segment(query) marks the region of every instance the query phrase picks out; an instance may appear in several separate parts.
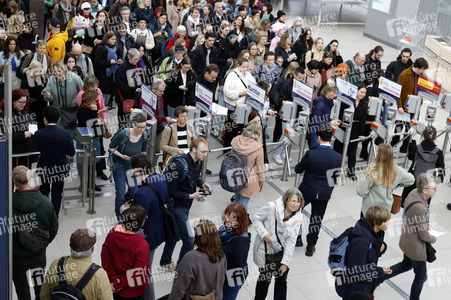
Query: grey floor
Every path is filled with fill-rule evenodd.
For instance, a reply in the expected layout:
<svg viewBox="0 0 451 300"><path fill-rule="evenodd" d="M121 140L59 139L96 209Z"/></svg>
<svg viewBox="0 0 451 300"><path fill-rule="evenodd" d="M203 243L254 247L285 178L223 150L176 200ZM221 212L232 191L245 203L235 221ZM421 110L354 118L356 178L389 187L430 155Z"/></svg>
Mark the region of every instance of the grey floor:
<svg viewBox="0 0 451 300"><path fill-rule="evenodd" d="M308 299L315 300L338 299L329 274L327 263L328 245L333 234L338 235L346 228L354 225L359 216L361 205L361 198L355 194L355 182L347 182L342 186L335 187L323 224L331 234L322 230L314 257L304 256L305 247L296 249L288 278L288 299ZM114 223L114 186L108 182L103 182L98 179L98 184L103 184L103 191L97 195L95 202L95 215L86 214L86 208L77 208L68 210L66 215L60 214L60 228L56 238L47 249L48 265L57 257L69 254L69 236L77 229L102 223L106 225L96 227L97 241L93 261L100 264L100 252L106 233ZM429 277L423 288L422 299L451 299L451 211L446 210L446 204L450 202L451 189L449 185L441 184L430 208L432 225L435 230L447 232L444 236L440 237L434 246L437 250L437 261L428 265ZM218 158L218 153L209 153L208 168L214 173L205 179L213 187L213 194L204 202L195 201L190 212L190 221L193 225L201 218L208 218L220 225L223 210L230 202L231 193L223 191L217 181L222 158ZM345 60L350 59L354 53L360 50L367 52L378 44L363 35L363 26L355 25L346 26L334 23L316 28L312 25L314 37L322 36L326 43L335 38L340 42L339 49ZM294 174L285 182L281 180L282 167L274 163L271 156L270 175L259 198L250 200L249 213L253 213L269 201L273 201L294 184ZM392 279L392 285L382 284L375 292L376 299L407 299L413 279L413 272L409 272ZM386 253L379 261L379 266L389 266L402 260L402 252L398 246L400 231L401 217L399 213L393 217L385 239L389 247ZM287 13L288 25L298 14L313 22L318 13L319 4L315 1L285 1L283 10ZM157 298L170 292L172 285L173 273L162 271L157 267L162 251L161 245L156 251L153 271ZM256 280L258 274L257 269L253 263L251 249L249 257L250 276L238 296L239 300L251 299L254 295ZM364 22L366 9L358 6L344 6L340 21L345 22ZM326 5L323 10L323 16L328 16L332 22L338 21L339 5ZM76 189L79 179L75 179L67 185L66 196L70 199L80 199L80 195ZM385 54L382 59L384 67L398 55L397 50L384 46ZM434 126L440 130L444 129L448 113L439 109ZM211 150L222 146L217 139L211 139L209 144ZM404 155L395 152L396 162L401 165L404 161ZM303 224L304 240L308 225L308 218L304 217ZM292 153L294 167L298 153L294 146ZM174 252L173 260L177 260L180 244ZM362 170L366 167L361 160L356 163ZM443 136L437 140L439 146L443 145ZM449 169L451 159L447 157L446 162ZM268 299L273 299L271 286ZM109 116L114 119L115 111L111 111ZM250 232L255 236L255 230L251 225ZM423 110L420 118L424 118ZM268 125L273 126L273 120Z"/></svg>

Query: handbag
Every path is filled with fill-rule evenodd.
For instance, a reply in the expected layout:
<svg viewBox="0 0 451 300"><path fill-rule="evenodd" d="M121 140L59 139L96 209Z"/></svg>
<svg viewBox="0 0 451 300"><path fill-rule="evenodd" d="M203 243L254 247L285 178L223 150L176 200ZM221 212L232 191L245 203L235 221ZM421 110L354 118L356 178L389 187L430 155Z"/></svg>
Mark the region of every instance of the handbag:
<svg viewBox="0 0 451 300"><path fill-rule="evenodd" d="M436 259L436 251L433 246L429 242L425 242L426 250L426 261L430 263L434 262ZM419 201L414 201L406 208L404 213L406 214L409 209L414 205L418 203L422 203Z"/></svg>
<svg viewBox="0 0 451 300"><path fill-rule="evenodd" d="M135 100L133 99L126 99L124 100L119 89L118 88L118 93L122 102L122 109L125 115L126 114L130 114L135 104Z"/></svg>
<svg viewBox="0 0 451 300"><path fill-rule="evenodd" d="M192 300L215 300L215 298L217 279L219 274L221 262L219 259L218 264L218 268L215 281L214 287L212 291L208 294L203 296L199 295L191 295L191 297ZM190 294L191 294L191 290L190 289Z"/></svg>
<svg viewBox="0 0 451 300"><path fill-rule="evenodd" d="M90 54L88 55L92 54L93 48L93 47L85 45L85 44L80 45L82 46L82 51L85 53Z"/></svg>
<svg viewBox="0 0 451 300"><path fill-rule="evenodd" d="M393 195L393 203L391 208L391 212L392 214L396 214L399 213L401 207L402 201L402 196L394 194Z"/></svg>
<svg viewBox="0 0 451 300"><path fill-rule="evenodd" d="M272 275L276 277L278 273L278 270L281 264L282 259L283 259L284 252L284 248L282 245L282 251L272 254L268 254L267 251L267 244L265 241L265 270L266 272L270 272ZM282 244L277 233L277 218L275 221L275 231L277 239L277 240L281 246Z"/></svg>
<svg viewBox="0 0 451 300"><path fill-rule="evenodd" d="M77 124L77 111L79 107L77 106L70 106L72 107L67 106L67 87L65 90L64 96L62 93L61 88L59 84L57 84L58 90L58 92L63 100L63 104L60 108L61 120L62 123L65 128L72 128L76 126Z"/></svg>
<svg viewBox="0 0 451 300"><path fill-rule="evenodd" d="M165 206L162 201L159 193L158 192L152 185L148 184L144 184L141 186L144 186L148 188L153 191L153 192L157 197L159 201L159 207L163 217L163 224L165 231L165 242L169 244L171 244L177 241L178 232L178 228L177 224L173 215Z"/></svg>

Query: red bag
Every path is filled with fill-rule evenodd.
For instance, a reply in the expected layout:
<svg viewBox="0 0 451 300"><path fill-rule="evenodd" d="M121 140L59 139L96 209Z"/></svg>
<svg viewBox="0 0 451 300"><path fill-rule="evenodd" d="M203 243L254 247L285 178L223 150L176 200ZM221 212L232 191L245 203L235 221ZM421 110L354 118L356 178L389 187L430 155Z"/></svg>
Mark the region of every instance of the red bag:
<svg viewBox="0 0 451 300"><path fill-rule="evenodd" d="M124 100L122 97L120 90L118 88L118 93L121 99L122 103L122 109L125 115L126 114L130 114L132 109L133 109L135 102L135 100L133 99L128 99Z"/></svg>

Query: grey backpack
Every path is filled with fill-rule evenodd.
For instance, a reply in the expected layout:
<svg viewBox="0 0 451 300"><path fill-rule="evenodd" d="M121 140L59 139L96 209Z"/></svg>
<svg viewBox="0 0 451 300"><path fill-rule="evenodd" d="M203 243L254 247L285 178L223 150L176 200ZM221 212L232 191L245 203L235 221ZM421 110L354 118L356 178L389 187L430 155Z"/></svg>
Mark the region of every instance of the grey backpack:
<svg viewBox="0 0 451 300"><path fill-rule="evenodd" d="M417 144L417 151L415 155L415 158L413 170L414 174L415 180L417 180L418 176L423 173L427 173L427 171L432 170L436 168L436 163L438 158L438 154L437 154L440 149L436 147L431 151L425 151L421 145L420 143L418 146Z"/></svg>

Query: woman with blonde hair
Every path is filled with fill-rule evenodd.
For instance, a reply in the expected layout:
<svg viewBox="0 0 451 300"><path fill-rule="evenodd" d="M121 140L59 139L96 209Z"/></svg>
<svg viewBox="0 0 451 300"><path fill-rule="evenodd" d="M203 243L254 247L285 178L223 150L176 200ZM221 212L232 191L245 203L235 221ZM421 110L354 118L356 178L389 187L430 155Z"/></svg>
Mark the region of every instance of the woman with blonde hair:
<svg viewBox="0 0 451 300"><path fill-rule="evenodd" d="M375 161L371 163L365 171L363 180L360 180L357 185L357 194L363 198L361 213L361 216L364 216L370 207L377 204L381 204L391 210L393 202L393 190L399 186L404 187L412 185L415 181L414 176L396 164L393 158L393 149L390 145L384 144L379 145L379 146Z"/></svg>
<svg viewBox="0 0 451 300"><path fill-rule="evenodd" d="M264 183L264 175L265 171L264 160L264 153L262 143L262 130L261 123L255 119L247 125L242 134L237 136L231 141L232 151L240 155L243 155L247 157L247 170L246 170L248 181L247 185L243 188L235 192L235 198L234 203L242 203L246 209L250 198L258 198L263 187Z"/></svg>
<svg viewBox="0 0 451 300"><path fill-rule="evenodd" d="M324 53L324 42L322 38L318 37L319 38L316 38L312 46L311 50L307 51L305 58L305 62L306 66L311 60L314 60L321 61L323 57Z"/></svg>
<svg viewBox="0 0 451 300"><path fill-rule="evenodd" d="M211 221L207 219L201 219L198 224L194 227L194 246L197 248L188 252L183 258L176 270L177 274L175 277L171 292L169 296L168 300L190 299L195 297L204 296L206 300L211 298L207 295L213 294L211 299L223 299L223 287L225 279L227 264L226 258L221 246L221 241L215 224Z"/></svg>

